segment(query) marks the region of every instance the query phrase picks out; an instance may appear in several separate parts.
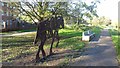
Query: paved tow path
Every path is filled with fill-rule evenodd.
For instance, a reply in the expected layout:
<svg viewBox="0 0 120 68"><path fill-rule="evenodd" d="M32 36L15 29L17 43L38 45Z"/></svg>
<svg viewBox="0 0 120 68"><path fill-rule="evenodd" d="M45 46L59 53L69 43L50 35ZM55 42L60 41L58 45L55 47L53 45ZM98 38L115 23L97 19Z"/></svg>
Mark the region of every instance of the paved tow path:
<svg viewBox="0 0 120 68"><path fill-rule="evenodd" d="M35 33L36 33L36 31L32 31L30 32L25 32L21 33L9 34L4 35L0 34L0 38L2 35L2 37L11 36L19 36L28 34Z"/></svg>
<svg viewBox="0 0 120 68"><path fill-rule="evenodd" d="M100 37L97 38L99 38L97 41L97 39L93 41L92 41L86 46L85 51L86 52L82 52L84 53L78 58L76 58L76 61L71 63L70 65L73 66L118 66L118 63L116 57L117 57L116 52L114 46L112 42L112 40L107 29L105 29L101 31Z"/></svg>

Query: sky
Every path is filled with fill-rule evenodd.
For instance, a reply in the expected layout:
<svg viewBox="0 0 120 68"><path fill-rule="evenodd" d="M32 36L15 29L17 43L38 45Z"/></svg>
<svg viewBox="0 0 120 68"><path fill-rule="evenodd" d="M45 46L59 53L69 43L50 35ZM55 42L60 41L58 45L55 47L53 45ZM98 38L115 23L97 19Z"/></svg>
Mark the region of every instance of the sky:
<svg viewBox="0 0 120 68"><path fill-rule="evenodd" d="M98 4L98 6L97 11L99 16L104 16L109 18L114 22L118 22L118 3L120 0L102 0L100 4Z"/></svg>
<svg viewBox="0 0 120 68"><path fill-rule="evenodd" d="M97 6L98 6L97 9L97 14L100 16L104 16L111 19L113 21L111 22L116 22L117 24L118 20L118 3L120 0L98 0L102 3L98 3ZM95 0L82 0L84 1L88 4L92 3L90 2Z"/></svg>

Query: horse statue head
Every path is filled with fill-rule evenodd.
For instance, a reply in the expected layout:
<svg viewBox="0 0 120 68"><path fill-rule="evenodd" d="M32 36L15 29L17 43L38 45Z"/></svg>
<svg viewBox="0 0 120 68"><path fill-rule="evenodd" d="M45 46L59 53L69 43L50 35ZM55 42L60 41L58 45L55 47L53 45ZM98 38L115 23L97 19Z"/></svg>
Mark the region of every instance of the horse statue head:
<svg viewBox="0 0 120 68"><path fill-rule="evenodd" d="M64 20L62 16L58 16L57 19L58 26L60 29L64 28Z"/></svg>

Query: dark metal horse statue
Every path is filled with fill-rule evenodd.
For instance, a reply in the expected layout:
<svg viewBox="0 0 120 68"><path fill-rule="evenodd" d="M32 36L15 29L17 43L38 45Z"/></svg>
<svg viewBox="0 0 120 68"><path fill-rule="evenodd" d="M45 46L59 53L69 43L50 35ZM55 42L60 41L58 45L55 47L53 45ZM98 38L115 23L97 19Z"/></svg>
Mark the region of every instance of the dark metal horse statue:
<svg viewBox="0 0 120 68"><path fill-rule="evenodd" d="M52 55L53 54L52 49L52 47L55 39L56 37L57 41L56 48L58 46L59 42L60 39L58 34L58 30L64 28L64 21L62 16L56 16L58 17L53 17L49 19L51 20L48 19L43 21L38 24L38 27L35 40L34 39L34 44L36 44L39 40L40 42L38 51L36 55L36 62L40 60L39 54L41 49L43 58L42 60L46 58L46 54L43 48L45 42L48 38L52 38L52 41L50 49L49 55Z"/></svg>

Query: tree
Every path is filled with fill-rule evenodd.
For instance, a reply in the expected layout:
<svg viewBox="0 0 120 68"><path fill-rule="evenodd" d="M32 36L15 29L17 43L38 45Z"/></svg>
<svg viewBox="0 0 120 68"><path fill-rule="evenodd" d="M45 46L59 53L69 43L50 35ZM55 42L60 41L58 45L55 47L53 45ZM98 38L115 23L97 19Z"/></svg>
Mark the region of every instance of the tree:
<svg viewBox="0 0 120 68"><path fill-rule="evenodd" d="M76 23L81 24L79 23L83 23L87 20L85 19L89 19L92 20L93 16L99 16L95 13L97 12L95 8L97 7L97 3L99 3L99 1L98 0L94 1L93 0L89 6L86 2L85 2L81 0L77 0L77 2L75 2L75 3L71 1L65 2L39 2L35 0L31 1L33 2L22 2L14 3L14 5L15 5L20 8L18 8L18 9L22 15L26 16L33 21L33 23L37 24L37 23L42 21L43 20L50 18L53 16L60 15L62 15L66 21L66 23L68 19L69 21L72 17Z"/></svg>
<svg viewBox="0 0 120 68"><path fill-rule="evenodd" d="M19 9L18 9L23 15L28 16L36 25L39 21L40 22L43 20L50 18L55 15L62 15L63 16L67 15L67 10L66 12L67 7L66 9L67 5L67 2L56 2L58 3L52 2L38 2L34 0L30 3L31 2L20 2L14 3L15 5L19 7Z"/></svg>
<svg viewBox="0 0 120 68"><path fill-rule="evenodd" d="M111 19L107 18L104 16L101 17L97 18L99 17L95 17L92 21L93 26L94 25L98 25L102 26L103 25L107 26L111 25Z"/></svg>
<svg viewBox="0 0 120 68"><path fill-rule="evenodd" d="M77 22L75 23L81 24L79 23L84 23L84 20L85 22L87 18L88 19L92 20L94 16L98 17L96 9L97 7L97 3L100 3L99 0L95 1L92 1L90 5L89 5L85 2L81 0L76 0L78 1L74 3L72 2L68 4L70 4L70 8L68 9L71 11L67 12L71 14L68 16L76 17Z"/></svg>

